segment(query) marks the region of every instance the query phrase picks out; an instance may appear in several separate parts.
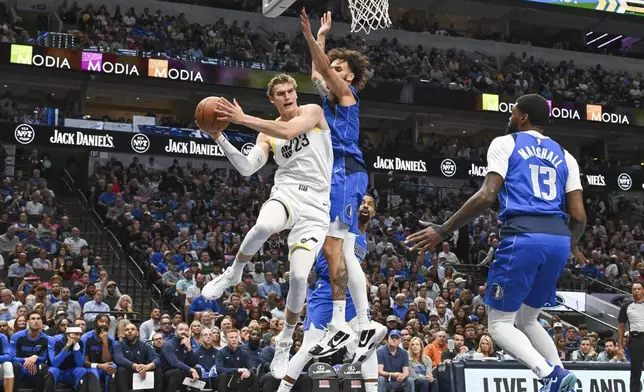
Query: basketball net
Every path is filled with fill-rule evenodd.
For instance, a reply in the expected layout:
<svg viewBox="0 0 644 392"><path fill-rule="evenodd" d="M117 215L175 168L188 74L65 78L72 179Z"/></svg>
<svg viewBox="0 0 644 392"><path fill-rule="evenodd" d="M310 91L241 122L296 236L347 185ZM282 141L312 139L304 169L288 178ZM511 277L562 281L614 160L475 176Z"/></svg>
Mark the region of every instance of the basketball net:
<svg viewBox="0 0 644 392"><path fill-rule="evenodd" d="M388 11L389 7L388 0L349 0L352 19L351 28L351 33L357 33L363 30L367 34L374 30L387 28L391 26L391 22Z"/></svg>

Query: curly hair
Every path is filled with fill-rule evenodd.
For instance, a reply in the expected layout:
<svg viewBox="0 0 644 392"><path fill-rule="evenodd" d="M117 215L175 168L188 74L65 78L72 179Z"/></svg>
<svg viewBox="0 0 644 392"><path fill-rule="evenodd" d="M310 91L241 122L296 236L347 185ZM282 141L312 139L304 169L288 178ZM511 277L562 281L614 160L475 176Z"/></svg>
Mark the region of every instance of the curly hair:
<svg viewBox="0 0 644 392"><path fill-rule="evenodd" d="M333 63L337 58L346 62L350 70L354 74L354 78L352 81L352 86L358 91L362 90L365 86L367 82L368 76L369 61L367 57L361 53L357 51L344 48L332 49L328 54L329 61Z"/></svg>

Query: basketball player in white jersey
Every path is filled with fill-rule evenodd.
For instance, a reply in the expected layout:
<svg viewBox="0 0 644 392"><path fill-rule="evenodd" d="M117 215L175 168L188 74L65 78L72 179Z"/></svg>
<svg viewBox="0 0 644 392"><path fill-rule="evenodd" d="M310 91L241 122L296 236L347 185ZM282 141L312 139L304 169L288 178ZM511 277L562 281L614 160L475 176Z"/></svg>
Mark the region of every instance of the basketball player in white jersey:
<svg viewBox="0 0 644 392"><path fill-rule="evenodd" d="M288 237L290 269L290 289L286 304L285 327L277 337L275 357L271 366L280 363L285 370L292 344L292 336L307 295L307 280L318 250L323 243L329 227L329 200L331 172L333 157L329 127L320 106L312 104L297 106L296 82L290 75L282 74L273 78L268 85L268 97L278 110L281 117L274 121L266 120L244 114L237 102L224 101L215 112L219 120L246 126L259 132L256 143L247 156L242 155L221 133L212 135L226 156L242 176L250 176L266 164L271 150L278 165L270 197L262 207L256 222L243 241L232 266L202 289L202 296L208 300L219 298L226 289L240 283L245 266L272 234L291 229ZM276 138L265 135L265 131L280 136ZM276 378L283 378L286 374L274 374Z"/></svg>

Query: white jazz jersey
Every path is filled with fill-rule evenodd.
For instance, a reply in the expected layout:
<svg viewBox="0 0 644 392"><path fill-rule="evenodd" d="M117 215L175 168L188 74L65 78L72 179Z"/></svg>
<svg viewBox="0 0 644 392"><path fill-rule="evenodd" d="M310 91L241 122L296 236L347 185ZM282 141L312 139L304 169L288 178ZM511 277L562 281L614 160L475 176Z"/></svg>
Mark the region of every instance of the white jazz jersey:
<svg viewBox="0 0 644 392"><path fill-rule="evenodd" d="M317 127L296 137L290 141L282 139L271 138L270 143L278 168L275 174L274 186L287 185L305 186L322 194L329 194L333 161L333 157L330 130L323 130Z"/></svg>

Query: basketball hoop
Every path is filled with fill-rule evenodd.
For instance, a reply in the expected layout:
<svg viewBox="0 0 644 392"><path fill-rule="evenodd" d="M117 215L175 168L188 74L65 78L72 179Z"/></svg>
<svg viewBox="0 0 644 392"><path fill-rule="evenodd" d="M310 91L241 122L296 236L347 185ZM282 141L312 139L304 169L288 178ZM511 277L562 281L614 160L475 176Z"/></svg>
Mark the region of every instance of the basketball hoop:
<svg viewBox="0 0 644 392"><path fill-rule="evenodd" d="M387 28L391 26L391 21L389 15L389 7L388 0L349 0L352 19L351 28L351 33L357 33L364 29L366 35L375 30Z"/></svg>

